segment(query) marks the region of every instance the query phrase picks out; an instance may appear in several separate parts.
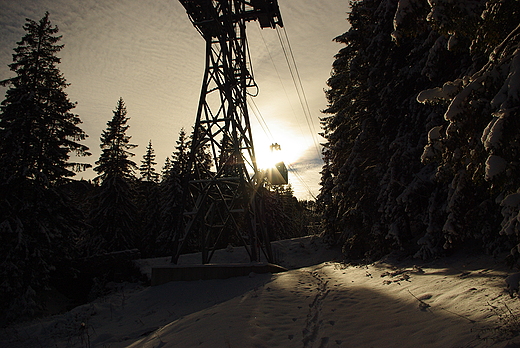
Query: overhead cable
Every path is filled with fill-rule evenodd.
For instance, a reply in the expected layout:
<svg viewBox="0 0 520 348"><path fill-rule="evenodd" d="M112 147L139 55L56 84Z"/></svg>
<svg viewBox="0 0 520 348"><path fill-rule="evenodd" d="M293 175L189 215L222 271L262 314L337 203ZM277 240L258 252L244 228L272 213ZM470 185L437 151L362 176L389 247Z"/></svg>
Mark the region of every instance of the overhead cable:
<svg viewBox="0 0 520 348"><path fill-rule="evenodd" d="M276 27L277 34L282 47L283 52L296 90L302 107L303 112L313 140L318 157L321 158L321 154L318 140L317 139L316 133L312 119L312 117L306 96L300 76L299 71L297 67L289 40L285 28L280 29ZM282 31L284 35L282 36L279 31Z"/></svg>
<svg viewBox="0 0 520 348"><path fill-rule="evenodd" d="M275 141L273 136L259 109L253 99L254 98L248 98L247 101L250 108L260 125L266 136L273 142ZM290 171L303 186L307 191L313 199L316 199L315 195L312 192L310 188L300 175L296 168L295 168L290 164L288 163L286 164Z"/></svg>
<svg viewBox="0 0 520 348"><path fill-rule="evenodd" d="M268 54L276 73L283 90L286 96L289 106L290 104L291 110L296 120L299 121L288 93L284 83L283 84L283 79L282 79L276 64L271 53L271 52L263 35L263 31L258 27L258 30L260 34L260 36L264 44L266 51ZM304 133L301 122L295 122L297 123L299 128L302 135L303 136L305 136Z"/></svg>

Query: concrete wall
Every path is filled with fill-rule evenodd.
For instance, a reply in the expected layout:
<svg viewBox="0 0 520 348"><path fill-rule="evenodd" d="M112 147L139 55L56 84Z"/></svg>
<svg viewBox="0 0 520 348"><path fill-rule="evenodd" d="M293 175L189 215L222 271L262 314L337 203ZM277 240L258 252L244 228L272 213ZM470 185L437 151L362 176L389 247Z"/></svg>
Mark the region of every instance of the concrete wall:
<svg viewBox="0 0 520 348"><path fill-rule="evenodd" d="M196 280L219 279L224 279L232 277L245 276L251 273L276 273L288 270L280 266L268 263L252 263L248 264L217 264L195 265L174 265L167 267L162 267L152 268L151 286L160 285L172 281L189 281Z"/></svg>

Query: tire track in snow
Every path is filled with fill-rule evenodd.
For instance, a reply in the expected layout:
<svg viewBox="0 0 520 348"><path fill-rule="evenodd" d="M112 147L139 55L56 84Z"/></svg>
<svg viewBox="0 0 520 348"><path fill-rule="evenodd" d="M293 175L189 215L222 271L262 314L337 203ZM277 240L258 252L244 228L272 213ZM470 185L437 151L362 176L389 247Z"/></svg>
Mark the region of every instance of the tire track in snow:
<svg viewBox="0 0 520 348"><path fill-rule="evenodd" d="M317 270L308 273L315 279L317 288L317 293L312 301L309 305L309 309L304 327L302 331L303 337L302 341L304 348L312 348L320 333L320 330L323 324L322 311L323 303L330 291L327 286L329 281L324 281L323 277L321 277ZM319 348L324 348L328 345L329 337L322 337Z"/></svg>

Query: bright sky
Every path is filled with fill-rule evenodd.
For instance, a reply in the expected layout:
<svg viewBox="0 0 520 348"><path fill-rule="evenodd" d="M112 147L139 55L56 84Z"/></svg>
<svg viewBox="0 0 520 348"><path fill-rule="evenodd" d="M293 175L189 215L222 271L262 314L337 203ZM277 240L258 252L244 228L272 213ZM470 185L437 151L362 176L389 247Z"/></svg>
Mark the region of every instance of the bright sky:
<svg viewBox="0 0 520 348"><path fill-rule="evenodd" d="M70 85L66 90L71 100L78 103L75 111L83 122L82 128L90 136L85 143L94 154L85 161L93 163L100 157L99 138L120 97L124 99L130 119L128 134L139 147L134 150L134 159L139 165L150 138L155 150L159 172L166 157L172 153L181 127L190 132L194 124L204 69L205 46L202 38L191 24L181 4L174 0L0 0L0 80L14 76L7 65L12 62L13 49L24 34L23 26L27 17L38 21L48 10L53 24L59 27L64 47L59 56L62 60L59 67ZM299 199L308 199L319 192L319 173L322 164L315 140L322 141L318 136L320 111L327 106L324 92L335 54L343 47L331 40L348 30L347 14L348 0L279 0L281 14L292 49L312 119L310 126L306 118L287 65L276 30L270 29L260 30L258 23L248 23L248 36L255 79L259 87L259 95L253 100L268 127L261 127L254 113L250 112L256 151L260 165L266 161L271 143L275 142L281 145L283 158L299 175L290 174L289 179ZM86 179L93 178L96 174L91 170L78 175ZM5 89L1 89L2 101Z"/></svg>

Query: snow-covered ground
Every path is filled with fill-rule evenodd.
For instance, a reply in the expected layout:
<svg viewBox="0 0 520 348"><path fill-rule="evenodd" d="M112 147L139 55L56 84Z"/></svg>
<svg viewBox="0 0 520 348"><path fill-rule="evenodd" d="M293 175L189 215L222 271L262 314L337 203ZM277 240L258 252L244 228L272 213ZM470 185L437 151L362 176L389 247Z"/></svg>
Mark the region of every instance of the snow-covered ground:
<svg viewBox="0 0 520 348"><path fill-rule="evenodd" d="M173 282L153 287L145 287L135 284L114 284L114 293L91 303L77 307L70 312L2 330L0 347L142 347L146 348L173 347L449 347L520 347L520 337L514 337L520 329L520 301L507 293L505 278L510 271L501 263L482 255L457 255L427 263L414 260L396 260L389 258L366 266L349 266L340 262L338 251L325 248L316 238L302 238L274 243L278 262L291 270L276 274L255 274L223 280L210 280L186 282ZM238 262L245 256L242 249L220 250L215 261ZM146 273L152 265L164 263L163 259L141 260L140 265ZM188 255L183 261L197 260Z"/></svg>

